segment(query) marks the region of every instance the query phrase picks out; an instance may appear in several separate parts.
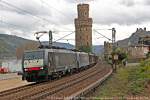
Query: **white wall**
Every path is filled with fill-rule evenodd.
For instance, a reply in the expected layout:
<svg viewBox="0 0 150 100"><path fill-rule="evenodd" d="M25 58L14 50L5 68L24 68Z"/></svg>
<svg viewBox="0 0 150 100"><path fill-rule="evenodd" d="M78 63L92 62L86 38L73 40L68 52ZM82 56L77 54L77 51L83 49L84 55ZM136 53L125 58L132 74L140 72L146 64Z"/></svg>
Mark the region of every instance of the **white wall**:
<svg viewBox="0 0 150 100"><path fill-rule="evenodd" d="M22 62L23 61L14 59L12 60L6 60L2 62L2 67L8 68L9 71L12 72L22 71Z"/></svg>

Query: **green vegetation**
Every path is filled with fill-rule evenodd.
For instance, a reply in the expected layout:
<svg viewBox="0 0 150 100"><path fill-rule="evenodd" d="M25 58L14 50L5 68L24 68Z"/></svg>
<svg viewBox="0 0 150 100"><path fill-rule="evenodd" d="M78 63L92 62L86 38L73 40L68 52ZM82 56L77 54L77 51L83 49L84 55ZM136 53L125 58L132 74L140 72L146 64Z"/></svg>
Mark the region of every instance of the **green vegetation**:
<svg viewBox="0 0 150 100"><path fill-rule="evenodd" d="M123 61L123 60L128 58L127 53L122 49L118 47L119 48L116 48L115 52L111 53L113 54L117 54L118 55L118 59L120 62Z"/></svg>
<svg viewBox="0 0 150 100"><path fill-rule="evenodd" d="M150 58L150 50L146 55L147 58Z"/></svg>
<svg viewBox="0 0 150 100"><path fill-rule="evenodd" d="M98 96L99 97L104 97L108 96L107 97L117 96L121 97L119 96L150 96L148 92L147 85L148 87L148 83L150 86L150 59L148 60L147 60L143 62L141 62L141 64L137 66L132 66L119 68L116 73L112 73L114 74L101 86L103 87L100 87L100 92Z"/></svg>
<svg viewBox="0 0 150 100"><path fill-rule="evenodd" d="M1 53L5 52L8 53L9 51L9 49L10 49L7 44L5 41L1 41L0 44L0 53L3 52ZM8 48L9 48L8 50L7 48Z"/></svg>
<svg viewBox="0 0 150 100"><path fill-rule="evenodd" d="M127 61L128 57L127 53L122 49L118 47L119 48L116 48L114 52L111 53L111 55L118 55L118 61L117 59L116 64L121 65L125 64L123 65L125 65L126 61ZM112 57L108 58L110 59L106 59L110 65L111 63L112 65Z"/></svg>
<svg viewBox="0 0 150 100"><path fill-rule="evenodd" d="M82 46L78 49L80 50L88 53L91 52L91 47L86 46Z"/></svg>

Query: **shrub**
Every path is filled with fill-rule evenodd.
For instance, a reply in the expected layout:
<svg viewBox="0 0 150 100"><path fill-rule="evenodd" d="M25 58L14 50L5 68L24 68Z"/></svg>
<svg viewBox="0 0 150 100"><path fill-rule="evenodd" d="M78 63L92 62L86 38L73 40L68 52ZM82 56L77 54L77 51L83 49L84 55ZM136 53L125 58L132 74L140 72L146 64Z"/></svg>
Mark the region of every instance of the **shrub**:
<svg viewBox="0 0 150 100"><path fill-rule="evenodd" d="M137 67L136 67L129 71L129 75L130 74L128 79L129 83L129 89L131 90L129 90L132 95L136 95L144 92L146 86L144 85L147 85L150 80L150 60L147 60L143 62Z"/></svg>

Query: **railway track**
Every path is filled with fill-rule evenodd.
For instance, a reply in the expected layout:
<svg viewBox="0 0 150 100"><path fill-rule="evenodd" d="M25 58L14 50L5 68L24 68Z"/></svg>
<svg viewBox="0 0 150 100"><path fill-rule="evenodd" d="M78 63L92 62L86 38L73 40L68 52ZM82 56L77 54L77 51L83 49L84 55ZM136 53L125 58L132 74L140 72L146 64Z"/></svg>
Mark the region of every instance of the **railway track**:
<svg viewBox="0 0 150 100"><path fill-rule="evenodd" d="M71 95L71 94L75 93L81 89L82 89L85 84L85 83L82 82L87 82L91 84L92 83L88 80L91 80L92 77L96 76L100 73L103 74L102 72L105 70L100 70L102 71L97 71L90 73L90 74L83 77L77 80L75 80L69 83L65 84L60 87L58 87L58 88L54 90L54 92L49 91L42 93L41 94L41 95L34 96L29 99L36 100L40 98L41 99L49 99L47 100L51 99L53 100L56 99L62 99L66 98L66 97Z"/></svg>
<svg viewBox="0 0 150 100"><path fill-rule="evenodd" d="M44 91L38 94L34 95L31 97L29 97L30 100L45 99L45 97L49 96L52 97L50 96L55 97L57 96L52 96L60 93L59 92L63 90L73 86L74 85L83 81L89 78L90 78L95 75L98 74L98 73L103 71L103 68L101 71L97 71L97 69L95 70L92 71L94 72L89 73L75 79L73 79L70 81L69 82L67 81L61 85L55 87L50 89L51 90Z"/></svg>
<svg viewBox="0 0 150 100"><path fill-rule="evenodd" d="M11 89L0 92L0 97L11 94L17 92L21 91L28 88L32 88L28 85L24 85L26 86L23 86Z"/></svg>
<svg viewBox="0 0 150 100"><path fill-rule="evenodd" d="M101 77L102 77L110 71L109 69L104 69L102 70L96 71L92 73L92 74L85 77L81 79L76 81L75 84L69 83L71 84L68 84L67 88L64 88L59 91L55 92L54 94L50 95L43 99L51 100L50 99L54 100L55 99L65 99L69 97L75 93L76 93L81 90L85 88L89 85L93 83Z"/></svg>
<svg viewBox="0 0 150 100"><path fill-rule="evenodd" d="M64 94L64 95L59 96L61 92L62 93L66 93L62 91L64 91L69 88L73 87L80 83L80 84L85 81L87 81L87 83L91 82L89 81L90 79L93 80L92 77L93 77L100 74L103 75L102 73L106 74L107 71L104 70L108 70L107 68L100 66L102 67L95 66L93 67L89 69L84 71L77 74L75 74L71 76L65 77L61 79L57 80L53 82L48 82L44 84L40 84L31 86L24 87L17 90L16 91L14 90L13 89L8 92L6 91L2 93L4 94L0 95L0 99L3 100L11 99L16 100L24 100L28 99L32 100L43 99L54 97L59 97L68 96ZM71 89L74 90L76 89Z"/></svg>
<svg viewBox="0 0 150 100"><path fill-rule="evenodd" d="M19 92L24 90L28 89L41 85L46 84L46 82L42 83L35 83L27 85L14 88L0 92L0 97L1 97L12 94L13 93Z"/></svg>
<svg viewBox="0 0 150 100"><path fill-rule="evenodd" d="M42 85L40 86L46 85L50 82L54 82L58 80L53 80L51 81L40 83L35 83L23 86L22 86L15 88L7 90L0 92L0 97L7 96L8 95L22 91L27 90L31 88L32 88ZM64 78L66 78L65 76Z"/></svg>

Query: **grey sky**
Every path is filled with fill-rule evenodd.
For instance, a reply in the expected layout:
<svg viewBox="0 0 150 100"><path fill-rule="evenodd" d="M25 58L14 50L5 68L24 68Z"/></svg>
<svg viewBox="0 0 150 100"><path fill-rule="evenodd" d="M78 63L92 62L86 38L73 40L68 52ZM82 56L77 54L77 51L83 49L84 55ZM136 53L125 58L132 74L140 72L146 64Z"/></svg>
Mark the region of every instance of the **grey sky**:
<svg viewBox="0 0 150 100"><path fill-rule="evenodd" d="M131 35L130 34L136 30L136 27L147 27L147 29L149 29L150 19L149 8L150 10L150 0L90 0L92 1L88 0L87 1L83 0L50 0L1 0L0 3L0 20L1 18L0 27L0 33L3 33L16 35L31 39L35 38L33 34L33 32L43 30L48 30L50 29L55 31L56 30L74 30L74 18L78 16L77 15L76 6L78 2L87 3L91 4L90 5L90 17L92 17L94 22L93 26L93 30L95 28L110 28L115 27L118 33L117 37L118 39L122 39L127 37ZM54 39L56 39L70 33L60 33L58 34L54 34ZM102 44L105 39L97 40L93 39L93 43L96 44ZM8 3L24 10L26 11L24 12L19 10L6 4L7 3ZM95 38L100 37L100 36L94 33L93 34L93 38ZM110 36L110 32L105 31L107 32L102 32L106 35ZM74 35L70 36L66 38L74 38ZM47 39L46 35L43 39L43 40ZM70 41L68 42L72 43L74 42ZM59 41L62 42L66 42L64 41ZM8 23L10 24L5 24Z"/></svg>

